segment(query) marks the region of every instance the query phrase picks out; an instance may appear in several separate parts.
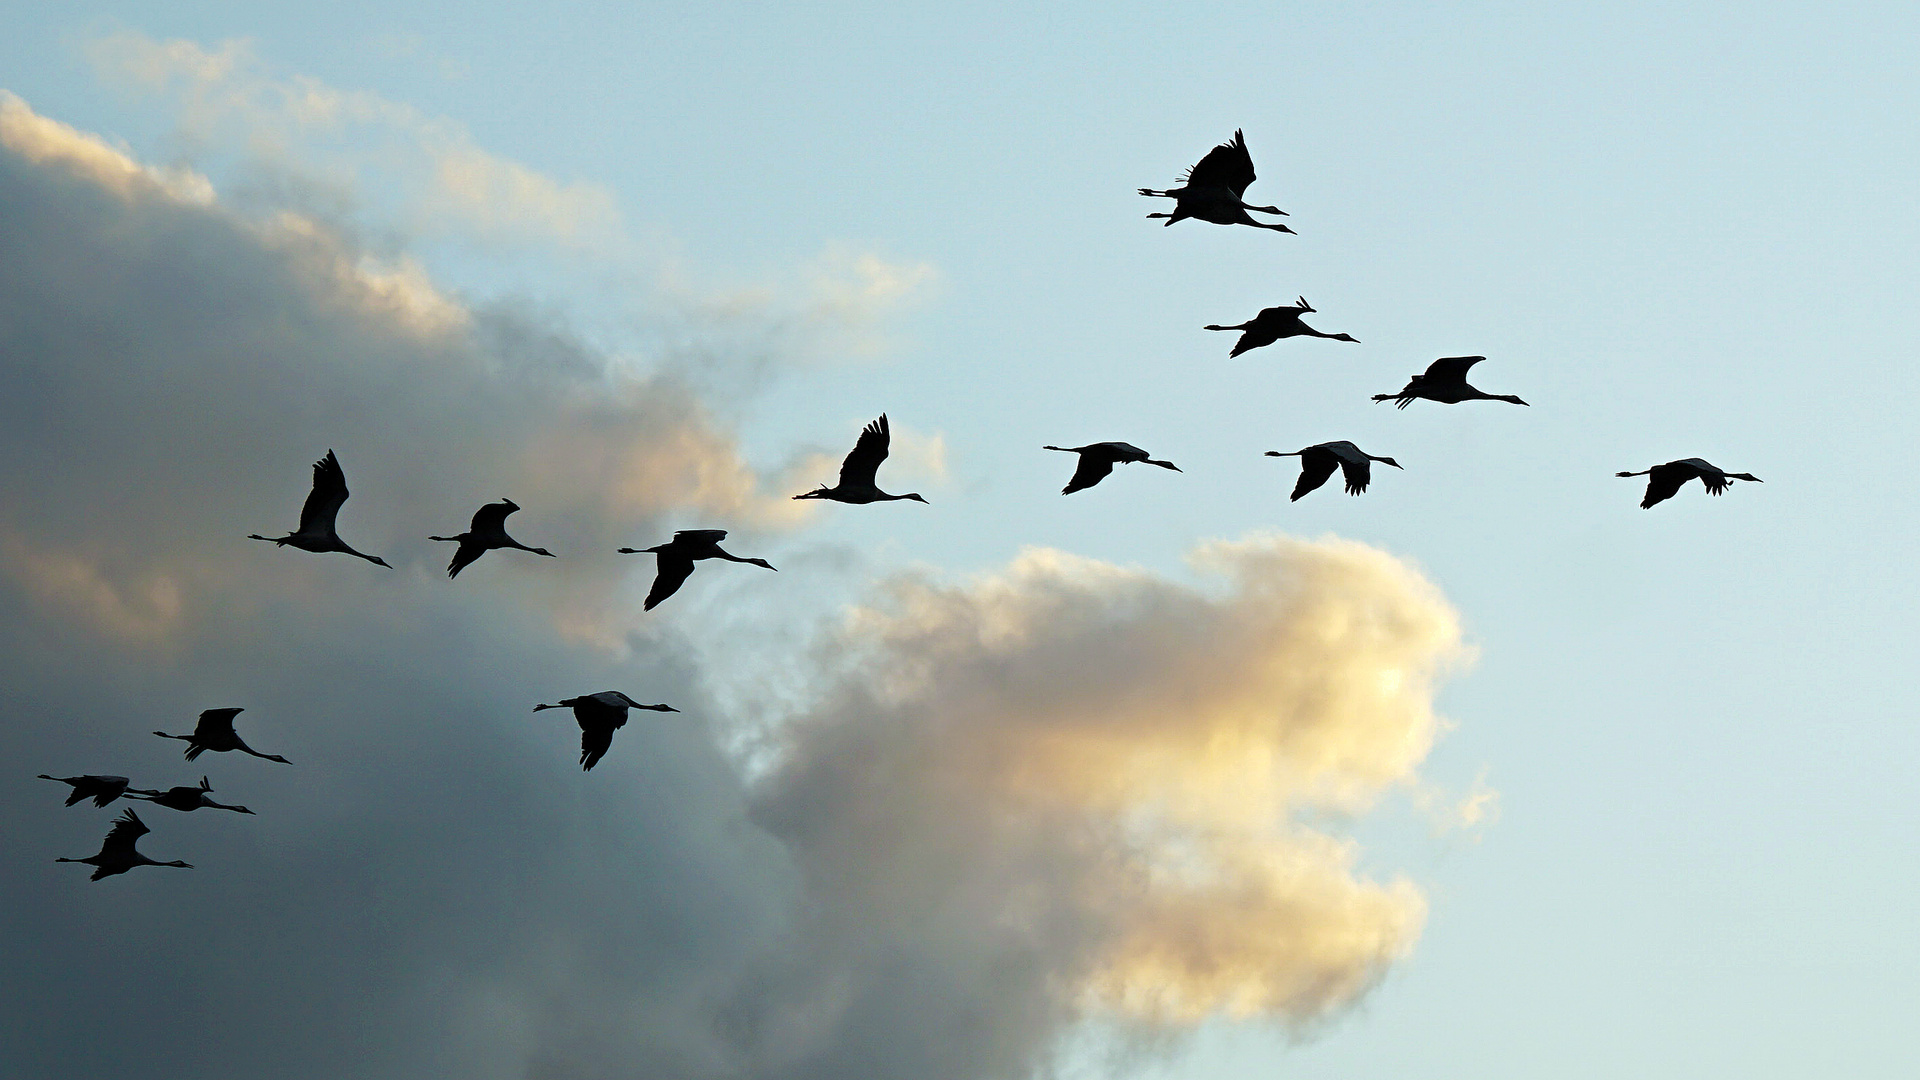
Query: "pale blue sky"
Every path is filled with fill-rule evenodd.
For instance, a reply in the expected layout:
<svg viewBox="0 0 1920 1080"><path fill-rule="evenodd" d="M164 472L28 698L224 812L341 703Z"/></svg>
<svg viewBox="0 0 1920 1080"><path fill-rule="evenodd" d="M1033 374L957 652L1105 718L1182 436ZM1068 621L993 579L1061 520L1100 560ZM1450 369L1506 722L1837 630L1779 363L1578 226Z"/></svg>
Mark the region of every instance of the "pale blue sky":
<svg viewBox="0 0 1920 1080"><path fill-rule="evenodd" d="M1363 540L1416 563L1459 609L1479 658L1439 699L1453 722L1426 773L1459 791L1482 773L1500 796L1497 822L1439 839L1404 805L1358 826L1368 868L1411 875L1432 905L1420 944L1356 1010L1292 1042L1271 1030L1216 1025L1163 1067L1167 1077L1510 1078L1905 1077L1917 1047L1908 1018L1920 1002L1915 694L1916 500L1905 380L1920 342L1911 293L1919 279L1920 14L1903 5L1593 6L1574 12L1529 5L819 6L800 13L717 5L329 5L9 5L0 81L43 115L115 138L149 161L181 153L172 104L102 83L84 43L121 30L203 44L245 37L262 72L368 92L462 126L486 152L611 193L625 233L596 250L431 236L406 242L437 280L470 299L526 298L615 352L647 347L631 287L666 266L716 289L789 279L836 247L933 270L910 304L881 321L878 354L785 369L737 408L748 457L772 468L804 448L833 453L872 415L945 440L949 478L920 506L826 515L809 538L960 573L997 566L1031 543L1175 574L1193 541L1266 528ZM1250 199L1286 207L1299 236L1148 221L1138 186L1163 186L1238 126L1261 173ZM1358 500L1328 489L1289 505L1292 466L1259 455L1342 437L1401 461ZM1292 340L1228 361L1229 336L1203 332L1299 294L1362 345ZM1532 403L1390 408L1368 402L1442 354L1484 353L1475 384ZM1640 484L1611 474L1693 455L1767 481L1638 510ZM1188 471L1125 469L1091 493L1059 498L1069 463L1041 443L1136 442ZM230 145L194 158L222 186L246 180Z"/></svg>

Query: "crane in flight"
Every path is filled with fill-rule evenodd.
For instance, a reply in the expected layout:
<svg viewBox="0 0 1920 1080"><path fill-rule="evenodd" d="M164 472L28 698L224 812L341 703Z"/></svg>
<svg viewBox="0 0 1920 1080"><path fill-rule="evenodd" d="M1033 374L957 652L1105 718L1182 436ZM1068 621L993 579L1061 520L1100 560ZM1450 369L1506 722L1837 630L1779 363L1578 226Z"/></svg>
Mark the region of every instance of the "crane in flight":
<svg viewBox="0 0 1920 1080"><path fill-rule="evenodd" d="M159 731L152 732L159 737L188 741L189 745L185 752L185 759L192 762L205 751L224 752L237 750L264 759L282 763L292 763L282 756L260 753L244 743L234 730L233 720L244 708L217 708L204 711L200 714L193 733L182 735L172 735Z"/></svg>
<svg viewBox="0 0 1920 1080"><path fill-rule="evenodd" d="M675 593L693 572L697 561L715 559L755 565L771 570L778 570L763 559L737 557L721 549L718 543L729 535L725 529L678 530L670 542L645 549L619 548L618 552L624 554L654 553L657 557L657 575L643 605L643 610L650 610Z"/></svg>
<svg viewBox="0 0 1920 1080"><path fill-rule="evenodd" d="M665 712L679 712L667 704L641 704L619 691L606 691L562 700L555 704L536 704L534 711L565 707L571 709L581 732L581 748L580 763L583 771L589 771L608 752L615 731L625 726L630 708Z"/></svg>
<svg viewBox="0 0 1920 1080"><path fill-rule="evenodd" d="M207 793L212 790L209 779L204 776L199 786L175 786L163 792L155 790L132 789L127 792L127 798L139 798L177 811L188 812L204 807L227 810L252 815L253 811L243 806L221 804L209 798Z"/></svg>
<svg viewBox="0 0 1920 1080"><path fill-rule="evenodd" d="M822 485L812 491L793 496L795 500L821 499L851 504L864 504L880 501L912 500L927 503L919 493L888 494L877 487L876 478L877 469L888 457L890 445L890 429L887 416L883 413L877 420L867 425L859 436L855 447L845 458L841 466L838 483L832 487Z"/></svg>
<svg viewBox="0 0 1920 1080"><path fill-rule="evenodd" d="M1265 456L1283 457L1296 456L1301 458L1302 470L1289 501L1296 501L1325 484L1337 468L1342 471L1347 493L1356 497L1366 491L1370 481L1370 465L1374 460L1396 468L1403 468L1392 458L1369 455L1350 442L1342 440L1314 445L1297 452L1268 451Z"/></svg>
<svg viewBox="0 0 1920 1080"><path fill-rule="evenodd" d="M151 859L136 850L137 839L151 831L129 807L116 821L105 838L100 851L91 857L81 859L59 858L53 861L90 864L96 868L89 880L98 881L105 877L124 873L136 866L144 865L192 868L191 864L181 861L161 862Z"/></svg>
<svg viewBox="0 0 1920 1080"><path fill-rule="evenodd" d="M521 508L509 499L503 499L499 502L486 504L473 514L468 532L452 536L429 536L430 541L459 543L448 569L448 575L451 579L487 551L502 548L512 548L554 558L553 553L543 548L528 547L509 536L505 529L505 519Z"/></svg>
<svg viewBox="0 0 1920 1080"><path fill-rule="evenodd" d="M1309 336L1347 342L1358 343L1357 339L1346 333L1324 333L1305 324L1301 319L1304 314L1317 311L1300 295L1296 305L1285 305L1262 309L1255 318L1241 324L1228 326L1209 324L1203 328L1209 331L1241 331L1242 335L1229 352L1230 359L1252 349L1272 344L1280 339L1297 336Z"/></svg>
<svg viewBox="0 0 1920 1080"><path fill-rule="evenodd" d="M92 799L97 807L105 807L126 793L130 782L127 777L99 775L86 775L70 777L57 777L46 774L38 774L38 778L58 781L70 785L71 790L65 802L66 806L70 807L86 799Z"/></svg>
<svg viewBox="0 0 1920 1080"><path fill-rule="evenodd" d="M390 569L390 565L380 558L357 551L340 539L336 531L336 519L339 509L349 496L343 471L331 448L325 458L313 464L313 486L303 506L299 528L294 532L278 538L252 534L247 538L275 543L279 546L291 546L310 552L343 552Z"/></svg>
<svg viewBox="0 0 1920 1080"><path fill-rule="evenodd" d="M1640 508L1647 509L1674 496L1685 483L1697 477L1710 495L1718 496L1724 493L1734 480L1761 482L1758 477L1745 473L1728 473L1699 458L1678 459L1640 472L1617 472L1617 477L1649 476L1649 482Z"/></svg>
<svg viewBox="0 0 1920 1080"><path fill-rule="evenodd" d="M1079 457L1077 468L1067 485L1062 490L1063 495L1068 494L1094 486L1110 474L1116 463L1144 462L1174 471L1183 471L1169 461L1151 459L1146 451L1125 442L1110 441L1074 447L1043 446L1046 450L1077 453Z"/></svg>
<svg viewBox="0 0 1920 1080"><path fill-rule="evenodd" d="M1373 395L1374 402L1395 401L1398 408L1405 409L1414 399L1425 399L1448 404L1471 400L1497 400L1524 406L1528 404L1517 396L1489 394L1470 386L1466 381L1467 372L1474 365L1486 359L1482 356L1441 357L1429 365L1425 372L1411 376L1410 382L1398 393Z"/></svg>
<svg viewBox="0 0 1920 1080"><path fill-rule="evenodd" d="M1176 205L1171 213L1150 213L1149 218L1164 218L1166 227L1186 217L1224 225L1239 224L1289 233L1295 232L1284 224L1264 222L1250 217L1248 210L1288 217L1287 213L1274 206L1254 206L1243 201L1244 191L1257 178L1241 131L1237 129L1231 140L1212 149L1195 165L1187 170L1183 186L1167 190L1138 189L1141 196L1173 198Z"/></svg>

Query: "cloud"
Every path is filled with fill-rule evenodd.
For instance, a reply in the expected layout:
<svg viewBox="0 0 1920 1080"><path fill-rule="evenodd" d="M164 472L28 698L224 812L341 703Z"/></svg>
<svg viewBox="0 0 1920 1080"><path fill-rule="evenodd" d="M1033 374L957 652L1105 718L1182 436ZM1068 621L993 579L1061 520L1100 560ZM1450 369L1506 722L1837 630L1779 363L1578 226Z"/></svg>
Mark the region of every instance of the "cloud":
<svg viewBox="0 0 1920 1080"><path fill-rule="evenodd" d="M834 676L813 706L778 729L775 768L755 795L755 819L794 853L815 902L784 966L737 1003L771 1039L772 1076L1003 1076L1032 1065L1075 1020L1099 1016L1173 1029L1216 1015L1304 1024L1351 1003L1414 944L1426 910L1418 888L1402 877L1379 883L1357 873L1355 845L1307 824L1310 814L1364 812L1390 790L1411 785L1439 727L1431 705L1436 681L1463 657L1456 617L1432 587L1398 560L1358 544L1261 536L1199 547L1193 562L1225 583L1212 591L1050 550L1029 550L1004 571L954 586L919 573L893 579L882 602L859 609L816 655Z"/></svg>

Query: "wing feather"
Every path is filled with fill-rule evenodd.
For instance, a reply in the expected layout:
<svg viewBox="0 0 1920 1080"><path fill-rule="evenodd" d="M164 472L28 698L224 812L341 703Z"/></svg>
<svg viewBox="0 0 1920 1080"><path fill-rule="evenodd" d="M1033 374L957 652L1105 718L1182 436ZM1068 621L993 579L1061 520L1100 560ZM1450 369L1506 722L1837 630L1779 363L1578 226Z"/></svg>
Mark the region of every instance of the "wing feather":
<svg viewBox="0 0 1920 1080"><path fill-rule="evenodd" d="M313 464L313 486L302 510L299 529L299 534L323 534L334 531L338 510L350 494L344 478L344 472L331 448L325 458Z"/></svg>
<svg viewBox="0 0 1920 1080"><path fill-rule="evenodd" d="M845 458L840 470L839 487L844 488L871 487L875 485L877 469L889 455L890 441L890 427L886 415L882 414L878 419L865 427L858 439L855 447Z"/></svg>

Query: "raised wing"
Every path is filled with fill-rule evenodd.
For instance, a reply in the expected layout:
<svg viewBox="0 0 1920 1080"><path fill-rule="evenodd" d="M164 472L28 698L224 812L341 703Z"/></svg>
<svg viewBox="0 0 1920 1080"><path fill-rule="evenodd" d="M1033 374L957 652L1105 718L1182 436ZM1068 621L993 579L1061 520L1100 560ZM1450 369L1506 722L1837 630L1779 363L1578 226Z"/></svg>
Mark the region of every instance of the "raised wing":
<svg viewBox="0 0 1920 1080"><path fill-rule="evenodd" d="M151 831L129 807L116 821L103 842L102 854L112 851L134 852L137 839Z"/></svg>
<svg viewBox="0 0 1920 1080"><path fill-rule="evenodd" d="M673 543L679 543L683 541L695 543L717 543L725 539L729 533L725 530L715 529L703 529L699 530L687 530L675 531Z"/></svg>
<svg viewBox="0 0 1920 1080"><path fill-rule="evenodd" d="M1290 497L1290 501L1296 501L1323 485L1339 465L1337 458L1330 452L1316 446L1301 454L1302 472Z"/></svg>
<svg viewBox="0 0 1920 1080"><path fill-rule="evenodd" d="M470 531L476 533L503 533L505 520L511 514L520 508L509 500L485 505L474 514L471 520Z"/></svg>
<svg viewBox="0 0 1920 1080"><path fill-rule="evenodd" d="M658 568L655 580L643 605L643 610L650 610L675 593L694 571L694 560L663 552L657 554ZM705 533L717 533L722 537L726 534L720 530L700 530ZM676 539L688 533L676 533Z"/></svg>
<svg viewBox="0 0 1920 1080"><path fill-rule="evenodd" d="M1212 149L1187 173L1186 182L1188 187L1216 187L1230 189L1238 199L1256 178L1253 166L1241 131L1237 129L1232 139Z"/></svg>
<svg viewBox="0 0 1920 1080"><path fill-rule="evenodd" d="M840 470L839 486L843 489L875 486L877 467L888 457L890 445L890 428L886 414L882 415L864 428L854 448L845 458Z"/></svg>
<svg viewBox="0 0 1920 1080"><path fill-rule="evenodd" d="M338 510L349 495L343 471L331 448L325 458L313 464L313 487L303 507L298 532L302 534L323 534L333 532Z"/></svg>
<svg viewBox="0 0 1920 1080"><path fill-rule="evenodd" d="M1423 376L1430 380L1449 382L1463 381L1472 366L1486 359L1484 356L1441 357L1428 366Z"/></svg>
<svg viewBox="0 0 1920 1080"><path fill-rule="evenodd" d="M194 742L208 742L223 738L231 738L235 734L233 724L234 718L243 708L217 708L203 711L197 720L194 735Z"/></svg>

